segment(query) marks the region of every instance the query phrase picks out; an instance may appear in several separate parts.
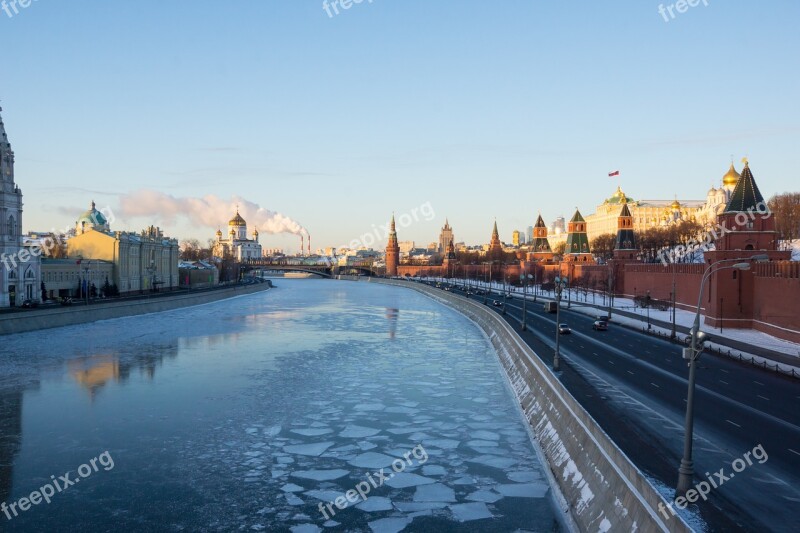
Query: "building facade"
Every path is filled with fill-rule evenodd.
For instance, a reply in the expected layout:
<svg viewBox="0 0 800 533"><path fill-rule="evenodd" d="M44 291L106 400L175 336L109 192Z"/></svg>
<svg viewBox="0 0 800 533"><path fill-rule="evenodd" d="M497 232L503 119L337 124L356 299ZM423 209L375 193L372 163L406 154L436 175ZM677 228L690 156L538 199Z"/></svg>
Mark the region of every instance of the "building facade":
<svg viewBox="0 0 800 533"><path fill-rule="evenodd" d="M221 230L216 231L216 241L213 247L212 254L216 257L223 259L228 258L232 258L239 262L250 259L257 259L262 257L262 248L259 242L259 233L256 227L250 240L247 236L247 222L242 218L237 209L235 216L229 221L227 238L223 239L223 235Z"/></svg>
<svg viewBox="0 0 800 533"><path fill-rule="evenodd" d="M138 234L130 232L111 231L110 224L105 215L96 209L93 201L90 208L76 222L75 235L67 241L67 254L72 259L108 261L113 264L113 278L112 282L121 294L155 290L170 290L179 288L179 275L178 271L179 255L178 241L164 236L159 228L151 226Z"/></svg>
<svg viewBox="0 0 800 533"><path fill-rule="evenodd" d="M97 295L101 295L102 289L106 282L110 284L114 283L113 269L114 265L111 261L94 260L58 259L42 258L41 263L42 281L44 294L47 299L74 298L91 291L92 285L96 289Z"/></svg>
<svg viewBox="0 0 800 533"><path fill-rule="evenodd" d="M642 232L650 228L667 226L685 221L693 221L705 226L716 224L718 216L725 208L740 177L732 163L729 170L722 178L722 185L718 188L712 187L708 192L705 200L636 200L626 195L619 186L614 194L597 207L595 213L587 216L588 236L590 241L599 236L617 233L617 219L623 204L628 204L634 232Z"/></svg>
<svg viewBox="0 0 800 533"><path fill-rule="evenodd" d="M26 300L39 301L41 296L40 287L41 280L40 265L41 248L24 246L22 226L22 192L16 184L14 170L15 156L7 137L2 118L0 115L0 307L19 306Z"/></svg>

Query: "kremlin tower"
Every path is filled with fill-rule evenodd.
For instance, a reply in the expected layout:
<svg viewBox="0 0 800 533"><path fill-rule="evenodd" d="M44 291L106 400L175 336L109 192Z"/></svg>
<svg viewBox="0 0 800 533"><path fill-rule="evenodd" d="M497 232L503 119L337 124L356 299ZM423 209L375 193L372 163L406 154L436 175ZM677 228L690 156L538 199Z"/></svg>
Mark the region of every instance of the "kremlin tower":
<svg viewBox="0 0 800 533"><path fill-rule="evenodd" d="M533 240L531 246L533 260L542 261L551 261L554 256L547 237L548 230L541 215L539 215L533 230Z"/></svg>
<svg viewBox="0 0 800 533"><path fill-rule="evenodd" d="M386 275L389 277L393 277L398 275L399 258L399 246L397 238L394 215L392 215L390 230L385 256L386 270Z"/></svg>
<svg viewBox="0 0 800 533"><path fill-rule="evenodd" d="M590 251L586 222L578 209L568 224L568 233L565 250L565 260L571 262L594 263L593 257Z"/></svg>
<svg viewBox="0 0 800 533"><path fill-rule="evenodd" d="M487 252L487 256L493 260L501 260L503 257L503 247L499 237L499 234L496 222L495 220L489 247Z"/></svg>
<svg viewBox="0 0 800 533"><path fill-rule="evenodd" d="M614 259L618 261L635 261L637 253L637 246L635 234L633 227L633 219L626 200L623 205L618 221L616 242L614 252Z"/></svg>

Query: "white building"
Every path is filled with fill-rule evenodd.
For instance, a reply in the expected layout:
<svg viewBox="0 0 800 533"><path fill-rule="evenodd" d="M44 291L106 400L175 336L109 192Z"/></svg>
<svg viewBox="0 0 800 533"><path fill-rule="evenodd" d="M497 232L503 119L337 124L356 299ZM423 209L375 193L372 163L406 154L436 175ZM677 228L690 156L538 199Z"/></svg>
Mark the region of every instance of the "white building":
<svg viewBox="0 0 800 533"><path fill-rule="evenodd" d="M260 235L256 227L253 232L253 239L247 239L247 225L245 220L241 216L237 210L236 214L228 223L229 228L227 239L223 239L223 235L220 229L216 233L216 241L214 245L212 253L216 257L222 258L231 257L238 261L250 259L258 259L262 257L262 248L258 240Z"/></svg>
<svg viewBox="0 0 800 533"><path fill-rule="evenodd" d="M15 185L14 166L14 153L8 141L1 115L0 118L0 307L19 306L26 300L39 301L41 280L40 265L41 247L25 247L23 242L22 221L22 191Z"/></svg>

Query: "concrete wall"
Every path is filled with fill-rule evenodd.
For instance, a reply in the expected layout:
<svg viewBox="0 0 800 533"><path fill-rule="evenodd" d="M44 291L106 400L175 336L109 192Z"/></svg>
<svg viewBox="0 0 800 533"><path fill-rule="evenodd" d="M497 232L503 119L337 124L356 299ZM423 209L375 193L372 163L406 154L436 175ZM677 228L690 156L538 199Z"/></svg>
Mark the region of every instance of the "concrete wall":
<svg viewBox="0 0 800 533"><path fill-rule="evenodd" d="M580 531L658 531L687 532L691 529L676 516L666 521L658 511L658 503L667 503L642 474L555 377L532 350L497 314L472 301L413 282L372 280L415 289L457 310L475 322L486 334L496 349L509 380L561 492L569 503L569 512Z"/></svg>
<svg viewBox="0 0 800 533"><path fill-rule="evenodd" d="M269 284L262 283L194 293L155 297L151 299L94 304L87 307L81 306L59 307L52 309L40 309L10 314L0 315L0 335L25 332L92 322L109 319L165 311L213 302L233 297L269 289Z"/></svg>

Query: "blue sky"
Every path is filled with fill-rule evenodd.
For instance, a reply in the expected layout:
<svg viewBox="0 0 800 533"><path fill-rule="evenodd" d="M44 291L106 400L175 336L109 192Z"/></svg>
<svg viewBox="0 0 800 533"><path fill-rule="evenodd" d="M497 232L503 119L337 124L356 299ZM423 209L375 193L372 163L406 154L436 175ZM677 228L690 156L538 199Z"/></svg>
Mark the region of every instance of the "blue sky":
<svg viewBox="0 0 800 533"><path fill-rule="evenodd" d="M587 215L620 184L633 198L702 198L727 170L732 155L737 163L746 155L764 195L797 189L797 154L800 143L799 3L792 0L763 1L709 0L666 22L658 12L658 1L626 0L616 2L368 0L330 18L319 0L76 2L38 0L11 17L0 11L0 97L6 129L17 156L17 181L25 195L25 230L61 229L75 220L91 199L116 211L115 229L138 230L154 222L173 236L208 239L215 230L184 218L124 216L123 197L145 188L181 199L214 195L235 204L234 196L291 217L309 230L316 246L345 244L385 222L392 212L403 213L430 201L437 218L404 227L399 239L430 243L447 216L459 241L487 242L495 216L503 239L510 242L512 229L531 226L540 210L548 223L557 215L570 216L577 205ZM290 249L300 244L294 236L262 235L262 244ZM620 179L606 177L619 168Z"/></svg>

